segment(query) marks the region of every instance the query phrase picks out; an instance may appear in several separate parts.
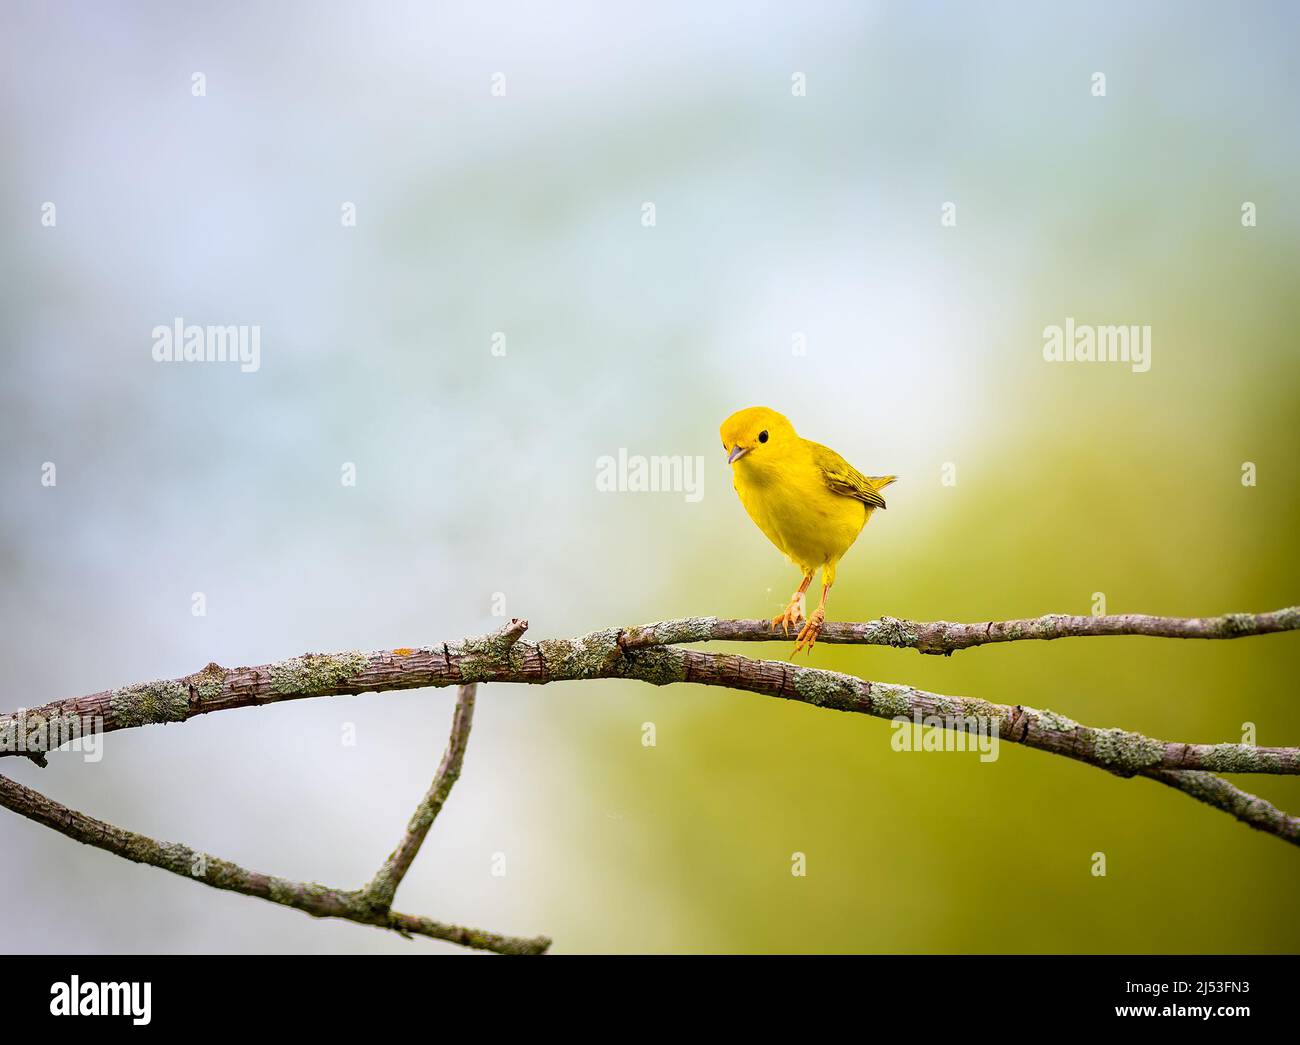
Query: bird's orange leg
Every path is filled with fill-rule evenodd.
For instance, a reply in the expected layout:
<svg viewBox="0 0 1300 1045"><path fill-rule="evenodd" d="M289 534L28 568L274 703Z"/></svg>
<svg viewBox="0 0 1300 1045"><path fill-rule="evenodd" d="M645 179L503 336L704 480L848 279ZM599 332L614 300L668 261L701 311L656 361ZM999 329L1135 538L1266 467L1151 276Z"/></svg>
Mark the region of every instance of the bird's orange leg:
<svg viewBox="0 0 1300 1045"><path fill-rule="evenodd" d="M790 602L782 614L772 618L771 627L773 632L779 624L783 628L784 634L788 637L790 626L798 627L800 621L805 619L804 606L804 595L814 575L810 572L805 575L801 584L797 591L793 593Z"/></svg>
<svg viewBox="0 0 1300 1045"><path fill-rule="evenodd" d="M823 587L823 593L819 604L807 620L802 630L798 633L796 646L793 652L792 657L802 649L811 652L825 620L825 610L830 585L826 583Z"/></svg>

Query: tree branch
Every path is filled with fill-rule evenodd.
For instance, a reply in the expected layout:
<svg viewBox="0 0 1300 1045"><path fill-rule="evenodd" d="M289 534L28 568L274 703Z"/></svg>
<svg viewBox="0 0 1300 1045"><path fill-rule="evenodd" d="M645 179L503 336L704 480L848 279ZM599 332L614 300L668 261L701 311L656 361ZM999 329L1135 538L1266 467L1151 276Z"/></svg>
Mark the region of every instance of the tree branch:
<svg viewBox="0 0 1300 1045"><path fill-rule="evenodd" d="M350 891L265 875L176 843L167 843L100 821L63 805L6 777L0 776L0 805L69 837L128 859L166 870L216 888L257 897L319 917L337 918L391 930L407 937L420 935L503 954L542 954L551 946L548 937L520 938L391 911L394 895L459 775L472 722L476 686L471 684L460 688L448 745L431 788L419 804L400 843L365 889Z"/></svg>
<svg viewBox="0 0 1300 1045"><path fill-rule="evenodd" d="M544 640L535 646L517 641L529 624L515 619L491 635L431 646L361 653L309 654L266 665L228 669L212 663L191 676L145 683L50 703L34 709L0 715L0 755L24 755L40 763L41 738L58 734L61 723L96 723L104 733L149 724L180 722L211 712L308 697L455 685L481 680L534 683L618 675L618 659L666 645L714 640L759 641L776 639L769 622L698 617L595 632L575 640ZM1174 618L1139 615L1084 617L1053 615L1032 619L967 624L913 622L890 618L860 623L827 622L818 641L916 648L922 653L941 654L993 642L1105 635L1224 639L1300 630L1300 606L1259 614L1232 614L1208 618ZM1230 770L1223 765L1172 767Z"/></svg>
<svg viewBox="0 0 1300 1045"><path fill-rule="evenodd" d="M0 755L23 755L39 762L76 726L78 734L184 721L217 711L311 697L454 685L462 686L442 763L397 847L365 888L352 892L267 876L177 844L159 842L83 815L7 778L0 777L0 804L81 842L228 890L263 898L320 917L333 917L505 953L543 953L550 940L509 937L390 911L393 896L460 773L472 720L476 682L538 683L618 677L658 685L687 682L733 689L839 710L960 731L995 729L999 739L1074 759L1125 777L1140 775L1165 784L1269 834L1300 846L1300 820L1208 772L1300 774L1300 748L1264 748L1241 744L1171 743L1120 729L1085 726L1055 712L940 694L804 666L679 648L674 642L774 639L768 622L690 618L625 629L607 629L576 638L521 642L527 621L513 620L492 635L428 647L307 655L260 666L226 669L214 664L181 679L137 684L0 716ZM1217 618L1053 617L981 624L919 623L893 620L827 625L825 641L909 646L925 653L943 653L989 642L1121 634L1190 638L1231 638L1300 629L1300 608L1255 615L1233 614Z"/></svg>
<svg viewBox="0 0 1300 1045"><path fill-rule="evenodd" d="M433 822L441 810L460 774L472 722L477 684L470 684L460 687L448 744L431 786L411 817L406 832L396 848L362 892L362 897L378 910L386 911L390 908L397 888L413 862Z"/></svg>
<svg viewBox="0 0 1300 1045"><path fill-rule="evenodd" d="M998 721L1002 739L1058 754L1130 775L1144 769L1195 770L1241 773L1300 774L1300 748L1168 742L1121 730L1084 726L1054 712L938 694L787 663L690 650L638 641L646 629L605 629L574 639L542 640L535 644L519 641L528 622L516 619L492 635L429 647L307 655L261 666L224 669L212 664L194 676L130 686L0 717L0 743L6 733L39 735L39 727L69 717L102 716L104 732L150 724L178 722L212 712L310 697L468 684L481 681L537 684L598 678L630 678L658 685L684 681L726 687L886 718L903 715L976 717ZM2 753L20 754L10 746Z"/></svg>
<svg viewBox="0 0 1300 1045"><path fill-rule="evenodd" d="M1193 744L1160 740L1120 729L1085 726L1053 711L992 703L981 699L937 694L904 685L867 681L848 674L732 655L704 653L664 646L658 652L680 656L674 665L660 657L654 673L660 677L643 679L661 684L662 675L681 672L684 677L667 679L738 689L808 703L820 707L887 718L958 720L972 719L996 724L1001 740L1069 757L1128 777L1146 769L1201 770L1241 773L1300 774L1300 748L1259 747L1242 744ZM637 677L645 671L640 665L629 677ZM634 662L645 653L629 655ZM948 728L962 729L961 722Z"/></svg>
<svg viewBox="0 0 1300 1045"><path fill-rule="evenodd" d="M862 623L826 622L818 636L818 642L891 646L915 649L924 654L950 655L954 651L992 643L1106 635L1120 635L1196 639L1227 639L1300 630L1300 606L1259 614L1237 613L1205 618L1176 618L1135 614L1100 616L1047 615L1039 618L975 623L919 622L886 617ZM623 641L625 648L707 641L766 641L785 636L774 635L769 620L721 620L710 616L667 621L625 629Z"/></svg>
<svg viewBox="0 0 1300 1045"><path fill-rule="evenodd" d="M1300 817L1293 817L1278 809L1263 799L1237 788L1214 774L1196 771L1147 770L1144 775L1183 792L1200 801L1220 809L1252 827L1277 836L1293 844L1300 845Z"/></svg>
<svg viewBox="0 0 1300 1045"><path fill-rule="evenodd" d="M147 864L216 888L259 898L308 913L315 917L341 919L391 930L407 936L419 935L504 954L541 954L551 945L548 937L520 938L435 921L415 915L375 911L362 893L266 875L176 843L162 842L96 819L65 806L7 777L0 776L0 805L69 837L137 863Z"/></svg>

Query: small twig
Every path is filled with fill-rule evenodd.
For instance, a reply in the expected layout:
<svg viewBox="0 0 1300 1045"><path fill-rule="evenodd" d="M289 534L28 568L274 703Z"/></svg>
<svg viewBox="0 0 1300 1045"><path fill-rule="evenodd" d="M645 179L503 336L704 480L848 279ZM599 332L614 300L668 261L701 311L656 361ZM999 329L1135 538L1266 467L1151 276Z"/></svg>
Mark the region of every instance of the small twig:
<svg viewBox="0 0 1300 1045"><path fill-rule="evenodd" d="M371 881L361 892L361 897L377 911L387 911L391 906L397 889L414 860L432 824L441 810L460 775L472 723L477 685L472 683L460 687L448 743L432 783L410 819L404 836Z"/></svg>
<svg viewBox="0 0 1300 1045"><path fill-rule="evenodd" d="M504 954L542 954L552 942L546 937L525 938L508 936L406 914L374 910L362 893L266 875L176 843L168 843L111 825L65 806L4 776L0 776L0 805L71 838L138 863L150 865L215 888L258 897L280 905L295 908L316 917L341 919L391 930L404 935L419 935Z"/></svg>

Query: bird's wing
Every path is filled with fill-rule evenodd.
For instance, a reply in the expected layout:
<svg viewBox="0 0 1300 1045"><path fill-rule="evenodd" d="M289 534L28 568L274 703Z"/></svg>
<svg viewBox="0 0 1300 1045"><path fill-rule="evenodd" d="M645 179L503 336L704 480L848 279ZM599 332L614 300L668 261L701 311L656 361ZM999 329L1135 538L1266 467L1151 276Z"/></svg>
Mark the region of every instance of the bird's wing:
<svg viewBox="0 0 1300 1045"><path fill-rule="evenodd" d="M870 508L886 508L886 502L878 491L895 480L896 476L868 477L859 472L837 453L829 448L809 441L814 462L828 488L840 495L860 500Z"/></svg>

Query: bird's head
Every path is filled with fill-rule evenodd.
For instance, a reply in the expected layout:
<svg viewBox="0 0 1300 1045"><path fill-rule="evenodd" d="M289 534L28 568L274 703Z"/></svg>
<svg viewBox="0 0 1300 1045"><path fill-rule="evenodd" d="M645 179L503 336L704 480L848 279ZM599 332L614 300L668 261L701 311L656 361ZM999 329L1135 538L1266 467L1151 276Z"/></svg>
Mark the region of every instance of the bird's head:
<svg viewBox="0 0 1300 1045"><path fill-rule="evenodd" d="M783 452L797 436L790 422L781 414L767 407L756 406L737 411L725 420L719 431L730 465L747 456L752 461L759 460L766 454Z"/></svg>

